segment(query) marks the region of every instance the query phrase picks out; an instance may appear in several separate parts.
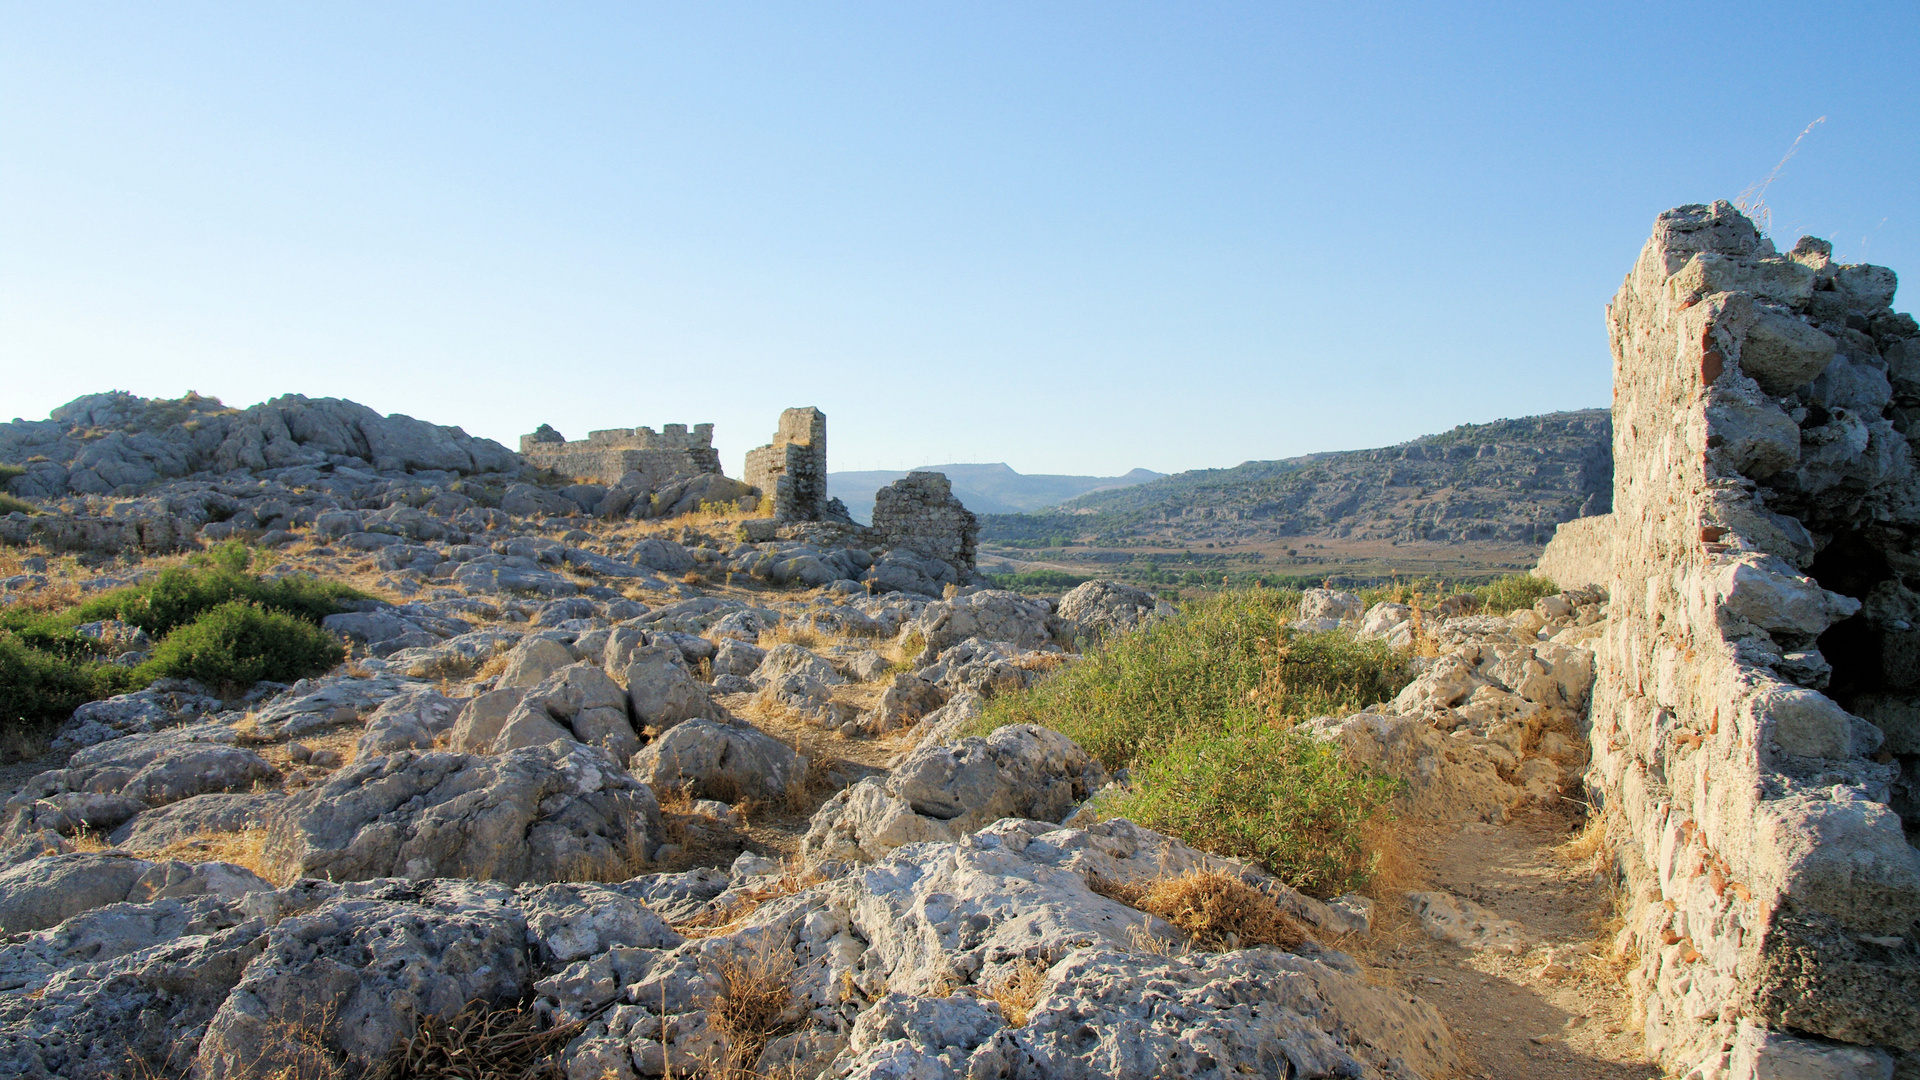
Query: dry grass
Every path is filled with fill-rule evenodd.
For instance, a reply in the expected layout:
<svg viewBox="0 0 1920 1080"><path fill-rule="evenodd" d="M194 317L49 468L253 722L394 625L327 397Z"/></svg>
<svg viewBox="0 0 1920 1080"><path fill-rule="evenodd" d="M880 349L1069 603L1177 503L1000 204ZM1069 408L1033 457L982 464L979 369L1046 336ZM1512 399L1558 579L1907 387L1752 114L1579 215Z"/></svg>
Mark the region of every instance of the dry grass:
<svg viewBox="0 0 1920 1080"><path fill-rule="evenodd" d="M725 909L713 909L686 921L673 924L673 928L687 938L705 938L719 935L731 929L766 904L825 881L825 877L816 870L801 870L796 864L789 862L778 877L767 876L764 884L743 891L735 901Z"/></svg>
<svg viewBox="0 0 1920 1080"><path fill-rule="evenodd" d="M1089 877L1089 887L1102 895L1161 918L1184 931L1193 947L1208 952L1262 946L1294 950L1307 938L1306 930L1268 895L1223 872L1195 870L1174 878L1157 879L1144 885L1119 882L1093 875Z"/></svg>
<svg viewBox="0 0 1920 1080"><path fill-rule="evenodd" d="M100 832L89 829L82 829L69 839L74 852L95 853L116 850L106 840L105 836Z"/></svg>
<svg viewBox="0 0 1920 1080"><path fill-rule="evenodd" d="M241 866L279 887L284 887L292 882L292 876L269 864L264 852L268 837L266 829L248 829L229 833L205 833L178 840L159 848L131 851L137 856L154 861L175 860L192 863L216 861Z"/></svg>
<svg viewBox="0 0 1920 1080"><path fill-rule="evenodd" d="M989 998L999 1004L1009 1026L1016 1027L1024 1026L1030 1018L1033 1008L1047 987L1049 966L1040 960L1029 959L1016 962L1006 974L989 984L987 988Z"/></svg>
<svg viewBox="0 0 1920 1080"><path fill-rule="evenodd" d="M721 960L715 973L721 985L720 995L708 1013L708 1021L727 1041L727 1054L716 1075L731 1080L744 1080L755 1075L752 1071L769 1041L797 1026L785 1016L793 1000L791 988L791 957L783 951L768 949L746 960L731 956Z"/></svg>
<svg viewBox="0 0 1920 1080"><path fill-rule="evenodd" d="M511 661L512 649L504 649L494 653L475 671L472 677L473 681L493 680L504 674Z"/></svg>
<svg viewBox="0 0 1920 1080"><path fill-rule="evenodd" d="M527 1003L503 1007L476 1000L451 1019L428 1017L420 1022L413 1035L402 1042L389 1057L366 1073L367 1080L546 1080L564 1075L556 1053L591 1022L593 1015L543 1030L538 1013Z"/></svg>

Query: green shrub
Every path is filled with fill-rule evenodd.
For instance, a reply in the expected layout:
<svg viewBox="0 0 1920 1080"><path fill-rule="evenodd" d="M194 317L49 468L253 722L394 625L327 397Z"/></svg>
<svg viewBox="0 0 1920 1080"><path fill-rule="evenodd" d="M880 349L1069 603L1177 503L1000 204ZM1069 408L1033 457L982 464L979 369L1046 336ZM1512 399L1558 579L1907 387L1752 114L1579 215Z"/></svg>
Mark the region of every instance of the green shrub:
<svg viewBox="0 0 1920 1080"><path fill-rule="evenodd" d="M1131 791L1101 811L1123 815L1209 851L1255 859L1295 886L1325 895L1357 887L1371 867L1365 848L1366 827L1385 807L1394 785L1345 762L1336 750L1287 731L1294 722L1317 715L1349 713L1394 696L1411 678L1404 658L1377 641L1359 639L1347 631L1300 633L1288 625L1297 615L1299 595L1254 588L1193 600L1179 617L1108 639L1080 662L1023 691L1001 694L989 702L970 730L985 732L1009 723L1033 723L1065 733L1111 769L1131 768Z"/></svg>
<svg viewBox="0 0 1920 1080"><path fill-rule="evenodd" d="M1013 574L987 575L997 588L1019 591L1065 591L1084 583L1092 578L1055 570L1032 570Z"/></svg>
<svg viewBox="0 0 1920 1080"><path fill-rule="evenodd" d="M1355 711L1393 696L1408 680L1403 660L1380 642L1360 639L1345 631L1298 633L1287 625L1297 614L1298 594L1254 588L1193 600L1178 618L1157 622L1141 632L1111 637L1081 662L1025 691L993 698L972 728L985 732L1009 723L1034 723L1065 733L1110 768L1127 767L1142 754L1165 747L1183 730L1217 729L1233 721L1267 720L1283 724L1317 715Z"/></svg>
<svg viewBox="0 0 1920 1080"><path fill-rule="evenodd" d="M31 515L39 512L38 508L23 500L4 493L0 493L0 516L17 512Z"/></svg>
<svg viewBox="0 0 1920 1080"><path fill-rule="evenodd" d="M13 479L26 474L27 470L24 466L4 463L0 463L0 485L4 485Z"/></svg>
<svg viewBox="0 0 1920 1080"><path fill-rule="evenodd" d="M344 659L344 651L338 641L311 622L246 601L230 601L208 611L189 624L176 629L157 645L151 659L140 669L145 676L193 679L225 691L238 690L263 679L286 682L322 673Z"/></svg>
<svg viewBox="0 0 1920 1080"><path fill-rule="evenodd" d="M1197 848L1262 863L1286 883L1312 895L1327 897L1364 887L1375 862L1366 844L1369 827L1385 813L1398 784L1345 763L1337 748L1300 734L1257 723L1181 735L1160 754L1148 757L1133 770L1131 791L1100 810L1178 837Z"/></svg>
<svg viewBox="0 0 1920 1080"><path fill-rule="evenodd" d="M327 616L347 610L346 601L365 599L367 595L349 586L306 576L291 576L269 580L247 573L253 554L243 545L231 542L197 558L192 566L166 568L150 582L109 591L83 603L68 614L75 623L117 618L139 627L157 639L220 605L242 600L316 623Z"/></svg>
<svg viewBox="0 0 1920 1080"><path fill-rule="evenodd" d="M1483 603L1483 613L1491 615L1505 615L1521 609L1531 608L1537 600L1561 591L1551 580L1522 573L1502 577L1472 591Z"/></svg>
<svg viewBox="0 0 1920 1080"><path fill-rule="evenodd" d="M44 728L66 720L76 708L84 703L137 689L150 680L133 670L108 664L67 658L30 648L9 634L0 636L0 729L20 727Z"/></svg>

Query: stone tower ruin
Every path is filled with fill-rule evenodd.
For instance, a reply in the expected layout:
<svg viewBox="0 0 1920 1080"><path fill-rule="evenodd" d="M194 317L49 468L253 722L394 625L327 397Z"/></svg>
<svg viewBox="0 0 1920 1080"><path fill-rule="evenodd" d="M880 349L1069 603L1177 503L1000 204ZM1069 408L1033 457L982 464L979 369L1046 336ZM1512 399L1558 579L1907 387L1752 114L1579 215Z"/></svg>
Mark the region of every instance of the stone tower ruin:
<svg viewBox="0 0 1920 1080"><path fill-rule="evenodd" d="M748 452L745 463L744 481L773 500L773 519L780 522L817 521L828 515L826 416L814 406L785 409L771 443Z"/></svg>

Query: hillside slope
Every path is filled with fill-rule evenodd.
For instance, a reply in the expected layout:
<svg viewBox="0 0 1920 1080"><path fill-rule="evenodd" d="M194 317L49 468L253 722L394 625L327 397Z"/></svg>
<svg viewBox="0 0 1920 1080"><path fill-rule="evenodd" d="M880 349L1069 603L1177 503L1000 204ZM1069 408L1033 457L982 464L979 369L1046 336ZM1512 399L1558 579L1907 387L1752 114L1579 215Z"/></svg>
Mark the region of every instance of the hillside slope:
<svg viewBox="0 0 1920 1080"><path fill-rule="evenodd" d="M1609 510L1612 479L1610 414L1603 408L1462 426L1393 447L1317 454L1276 461L1251 461L1232 468L1186 472L1122 489L1093 492L1044 513L986 515L981 539L1016 546L1077 541L1101 547L1172 546L1225 541L1244 543L1298 536L1397 541L1545 543L1558 522Z"/></svg>
<svg viewBox="0 0 1920 1080"><path fill-rule="evenodd" d="M1121 476L1105 477L1018 473L1005 463L929 465L919 470L945 473L952 484L954 493L972 511L983 514L1012 514L1043 509L1092 492L1141 484L1166 475L1137 468ZM844 500L855 519L870 520L874 491L906 476L906 471L854 471L828 473L829 493Z"/></svg>

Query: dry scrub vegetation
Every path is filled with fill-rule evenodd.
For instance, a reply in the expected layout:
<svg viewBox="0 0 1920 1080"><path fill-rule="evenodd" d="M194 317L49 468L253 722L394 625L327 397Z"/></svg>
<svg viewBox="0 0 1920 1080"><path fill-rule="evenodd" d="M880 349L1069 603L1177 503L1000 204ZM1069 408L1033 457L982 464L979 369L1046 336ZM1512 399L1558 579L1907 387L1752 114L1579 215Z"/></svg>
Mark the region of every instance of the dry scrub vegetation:
<svg viewBox="0 0 1920 1080"><path fill-rule="evenodd" d="M1089 887L1099 894L1167 921L1185 933L1190 947L1204 951L1221 951L1264 946L1291 950L1307 939L1306 930L1267 894L1223 872L1195 870L1176 877L1154 880L1144 885L1114 881L1095 874L1088 877Z"/></svg>

